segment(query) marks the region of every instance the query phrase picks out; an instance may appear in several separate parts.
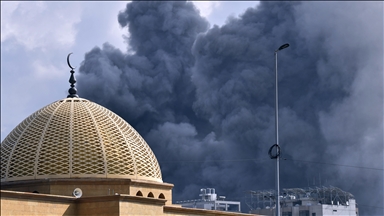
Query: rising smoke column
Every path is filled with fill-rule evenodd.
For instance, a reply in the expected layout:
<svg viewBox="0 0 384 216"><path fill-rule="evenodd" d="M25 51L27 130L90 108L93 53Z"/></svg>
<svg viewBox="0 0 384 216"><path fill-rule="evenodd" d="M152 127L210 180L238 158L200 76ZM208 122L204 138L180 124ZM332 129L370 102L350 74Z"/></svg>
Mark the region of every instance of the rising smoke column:
<svg viewBox="0 0 384 216"><path fill-rule="evenodd" d="M197 34L208 30L208 23L197 14L192 3L178 2L171 3L161 2L134 2L127 5L126 10L118 15L118 19L121 27L129 27L130 35L128 42L132 55L125 54L106 43L102 49L96 47L88 53L81 69L81 73L86 76L83 86L84 95L95 98L102 104L112 107L123 116L128 116L132 124L141 124L144 130L152 128L147 126L156 122L177 121L182 121L176 118L188 118L183 116L187 115L186 110L192 111L191 105L194 95L193 88L190 84L190 68L195 62L190 50Z"/></svg>
<svg viewBox="0 0 384 216"><path fill-rule="evenodd" d="M266 153L265 144L273 140L273 120L267 117L273 115L273 51L283 43L289 42L291 47L279 53L279 65L284 65L280 70L280 139L285 157L289 159L320 161L331 163L383 168L382 116L383 112L382 63L383 51L382 22L373 25L383 15L381 6L355 3L287 3L263 2L258 9L250 9L238 19L231 20L226 26L213 28L208 32L198 37L193 48L196 59L192 80L196 87L197 96L194 105L195 111L204 116L222 133L225 140L241 141L230 148L246 148L256 144L254 153L261 158ZM318 182L319 176L329 184L336 185L355 194L361 203L369 203L373 196L377 197L373 206L382 206L381 200L383 188L382 171L354 169L343 167L323 167L310 164L290 164L282 162L282 187L297 187L298 182L306 186L307 177L312 182L314 176ZM367 186L368 181L374 184Z"/></svg>
<svg viewBox="0 0 384 216"><path fill-rule="evenodd" d="M361 215L383 215L383 171L302 162L299 160L316 161L365 167L383 168L383 20L383 3L336 2L261 2L258 8L250 8L238 18L232 18L222 27L214 26L208 30L208 22L201 17L190 2L131 2L118 17L119 25L128 27L130 37L127 41L130 48L129 53L124 53L106 43L101 50L98 46L85 55L78 79L80 95L107 107L124 118L138 130L154 151L161 165L164 181L174 183L174 200L195 199L200 188L215 187L217 192L230 198L240 199L246 190L274 189L275 162L269 159L266 153L274 141L274 50L287 41L292 46L279 53L280 139L284 160L281 164L281 188L301 187L323 184L337 186L355 195L358 203L382 208L370 208L359 206Z"/></svg>

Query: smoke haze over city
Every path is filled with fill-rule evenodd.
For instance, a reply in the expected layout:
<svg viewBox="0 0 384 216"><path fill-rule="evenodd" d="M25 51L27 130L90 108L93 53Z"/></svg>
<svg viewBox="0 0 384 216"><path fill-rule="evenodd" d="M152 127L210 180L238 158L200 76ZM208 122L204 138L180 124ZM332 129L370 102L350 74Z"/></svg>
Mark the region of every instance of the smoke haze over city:
<svg viewBox="0 0 384 216"><path fill-rule="evenodd" d="M383 2L288 2L262 1L258 6L248 9L238 17L232 16L222 26L212 25L202 16L192 2L144 2L132 1L115 16L116 22L127 31L125 50L106 43L101 47L97 46L87 52L81 65L76 71L78 93L80 97L89 99L106 107L121 116L142 135L154 152L160 164L164 182L174 183L173 200L197 199L200 188L213 187L219 195L225 195L228 199L244 201L247 190L275 189L275 160L269 159L268 150L275 142L274 52L281 44L289 43L290 47L278 53L279 87L279 126L281 151L280 174L280 188L332 185L354 194L361 215L384 215L383 156ZM248 211L243 204L242 211Z"/></svg>

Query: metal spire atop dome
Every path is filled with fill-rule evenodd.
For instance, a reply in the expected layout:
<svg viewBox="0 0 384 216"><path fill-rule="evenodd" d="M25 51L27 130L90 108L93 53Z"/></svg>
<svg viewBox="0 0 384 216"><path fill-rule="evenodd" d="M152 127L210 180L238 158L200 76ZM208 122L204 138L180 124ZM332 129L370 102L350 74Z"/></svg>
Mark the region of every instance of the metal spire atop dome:
<svg viewBox="0 0 384 216"><path fill-rule="evenodd" d="M77 89L75 87L76 80L74 76L75 71L72 69L76 69L75 68L71 66L69 60L69 56L73 53L69 53L67 57L67 63L68 65L71 69L70 74L71 72L71 75L69 81L71 87L68 91L69 95L68 94L67 98L71 98L78 97L76 98L80 97L77 95Z"/></svg>

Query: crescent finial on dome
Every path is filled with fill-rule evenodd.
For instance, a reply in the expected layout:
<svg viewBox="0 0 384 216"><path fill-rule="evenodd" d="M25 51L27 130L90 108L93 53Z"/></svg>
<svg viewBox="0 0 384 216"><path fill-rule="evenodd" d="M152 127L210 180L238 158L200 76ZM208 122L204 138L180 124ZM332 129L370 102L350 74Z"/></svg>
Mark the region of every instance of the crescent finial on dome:
<svg viewBox="0 0 384 216"><path fill-rule="evenodd" d="M76 80L74 76L74 72L75 73L73 69L75 69L75 68L71 66L69 60L69 56L73 53L69 53L67 57L67 63L68 65L71 69L70 74L71 72L71 75L69 81L71 87L68 91L69 95L68 94L67 98L71 98L78 97L76 98L80 97L77 95L77 89L75 87Z"/></svg>

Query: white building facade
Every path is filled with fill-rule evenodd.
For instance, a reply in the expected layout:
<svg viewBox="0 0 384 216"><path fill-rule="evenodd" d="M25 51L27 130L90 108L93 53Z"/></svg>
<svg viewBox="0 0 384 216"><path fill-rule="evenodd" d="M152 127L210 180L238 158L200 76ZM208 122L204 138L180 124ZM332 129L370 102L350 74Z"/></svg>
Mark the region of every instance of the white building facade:
<svg viewBox="0 0 384 216"><path fill-rule="evenodd" d="M353 216L357 216L359 215L355 200L353 195L338 188L330 186L330 187L301 188L283 189L284 193L280 195L281 205L281 216L328 216L332 215ZM273 189L268 191L251 191L251 199L248 200L247 204L251 209L250 213L272 216L276 215L274 193Z"/></svg>
<svg viewBox="0 0 384 216"><path fill-rule="evenodd" d="M214 188L204 188L200 190L201 194L198 196L201 196L201 199L191 200L181 201L177 202L177 204L181 204L182 207L191 208L203 209L210 210L229 211L232 212L241 212L241 205L239 201L229 201L225 200L226 196L220 196L218 197L216 193Z"/></svg>

